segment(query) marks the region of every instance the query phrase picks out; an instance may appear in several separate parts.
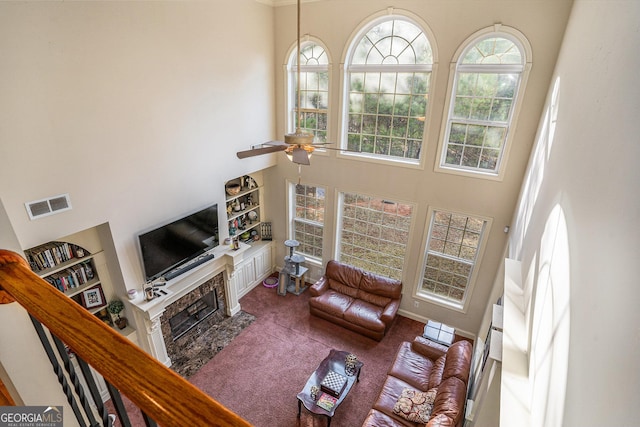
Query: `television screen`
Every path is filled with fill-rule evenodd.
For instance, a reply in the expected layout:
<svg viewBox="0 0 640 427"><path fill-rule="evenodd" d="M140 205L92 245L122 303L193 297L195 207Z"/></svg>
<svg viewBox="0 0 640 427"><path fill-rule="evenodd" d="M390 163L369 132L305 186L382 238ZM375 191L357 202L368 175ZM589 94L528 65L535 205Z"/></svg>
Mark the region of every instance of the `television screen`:
<svg viewBox="0 0 640 427"><path fill-rule="evenodd" d="M217 203L206 208L165 225L139 235L138 237L146 280L150 281L160 277L181 265L195 258L218 245L218 226Z"/></svg>

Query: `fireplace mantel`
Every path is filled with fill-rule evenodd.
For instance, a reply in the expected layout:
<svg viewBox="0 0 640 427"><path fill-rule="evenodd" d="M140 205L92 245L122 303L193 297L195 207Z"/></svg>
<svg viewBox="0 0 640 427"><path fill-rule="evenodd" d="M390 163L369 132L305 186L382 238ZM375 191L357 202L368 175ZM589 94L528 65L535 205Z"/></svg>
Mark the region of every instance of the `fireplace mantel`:
<svg viewBox="0 0 640 427"><path fill-rule="evenodd" d="M141 345L149 353L167 366L171 366L171 361L168 355L162 333L160 319L166 307L189 293L208 280L222 272L224 276L225 299L226 315L232 316L240 312L241 308L238 299L238 294L234 279L236 268L243 260L245 253L251 246L240 243L240 249L234 250L227 246L219 246L208 253L214 253L214 258L166 282L164 286L158 288L160 295L147 302L144 297L144 292L138 292L137 298L128 302L132 305Z"/></svg>

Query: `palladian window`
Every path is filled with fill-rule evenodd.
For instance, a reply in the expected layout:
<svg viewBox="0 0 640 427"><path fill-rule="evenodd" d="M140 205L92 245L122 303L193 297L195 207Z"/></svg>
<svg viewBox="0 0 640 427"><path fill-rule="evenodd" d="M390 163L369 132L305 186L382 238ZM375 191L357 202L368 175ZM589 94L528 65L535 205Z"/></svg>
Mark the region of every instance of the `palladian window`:
<svg viewBox="0 0 640 427"><path fill-rule="evenodd" d="M346 79L345 110L342 147L359 152L365 157L418 163L423 145L431 72L433 64L433 52L426 34L416 23L406 17L392 16L379 20L368 27L354 41L347 60Z"/></svg>
<svg viewBox="0 0 640 427"><path fill-rule="evenodd" d="M297 77L297 49L294 49L289 58L288 67L289 72L288 123L289 132L295 131L300 117L300 130L314 134L316 142L326 142L327 134L329 86L329 59L325 49L317 42L311 41L301 42L300 79L300 110L298 110Z"/></svg>
<svg viewBox="0 0 640 427"><path fill-rule="evenodd" d="M520 93L526 62L524 51L519 41L513 36L494 32L474 40L465 48L457 61L454 81L440 158L440 167L465 171L497 175L504 159L509 135L512 130L517 102Z"/></svg>

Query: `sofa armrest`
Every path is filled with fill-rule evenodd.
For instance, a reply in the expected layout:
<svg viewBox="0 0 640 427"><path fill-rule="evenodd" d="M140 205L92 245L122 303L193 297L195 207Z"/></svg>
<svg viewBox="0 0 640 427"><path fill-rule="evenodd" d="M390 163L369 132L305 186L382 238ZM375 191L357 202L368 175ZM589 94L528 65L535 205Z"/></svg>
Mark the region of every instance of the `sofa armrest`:
<svg viewBox="0 0 640 427"><path fill-rule="evenodd" d="M395 318L400 305L400 300L393 300L388 303L383 312L381 316L381 320L388 325Z"/></svg>
<svg viewBox="0 0 640 427"><path fill-rule="evenodd" d="M328 290L329 286L328 287L328 282L326 276L322 276L315 284L310 287L310 292L312 296L318 296L322 294Z"/></svg>
<svg viewBox="0 0 640 427"><path fill-rule="evenodd" d="M434 361L445 354L447 353L448 347L437 343L427 339L421 336L417 336L412 343L412 349L417 352Z"/></svg>

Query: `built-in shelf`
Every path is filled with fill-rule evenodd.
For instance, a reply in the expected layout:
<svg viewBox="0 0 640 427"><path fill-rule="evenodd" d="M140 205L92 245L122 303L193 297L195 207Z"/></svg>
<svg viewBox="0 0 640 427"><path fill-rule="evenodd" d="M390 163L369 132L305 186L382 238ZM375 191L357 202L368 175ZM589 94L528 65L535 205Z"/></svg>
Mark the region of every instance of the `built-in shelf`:
<svg viewBox="0 0 640 427"><path fill-rule="evenodd" d="M248 244L261 239L261 226L263 213L261 207L261 194L262 188L258 186L256 180L250 176L247 175L230 180L225 184L225 191L227 192L226 203L227 221L230 238L239 239ZM229 194L230 188L240 188L237 194Z"/></svg>

